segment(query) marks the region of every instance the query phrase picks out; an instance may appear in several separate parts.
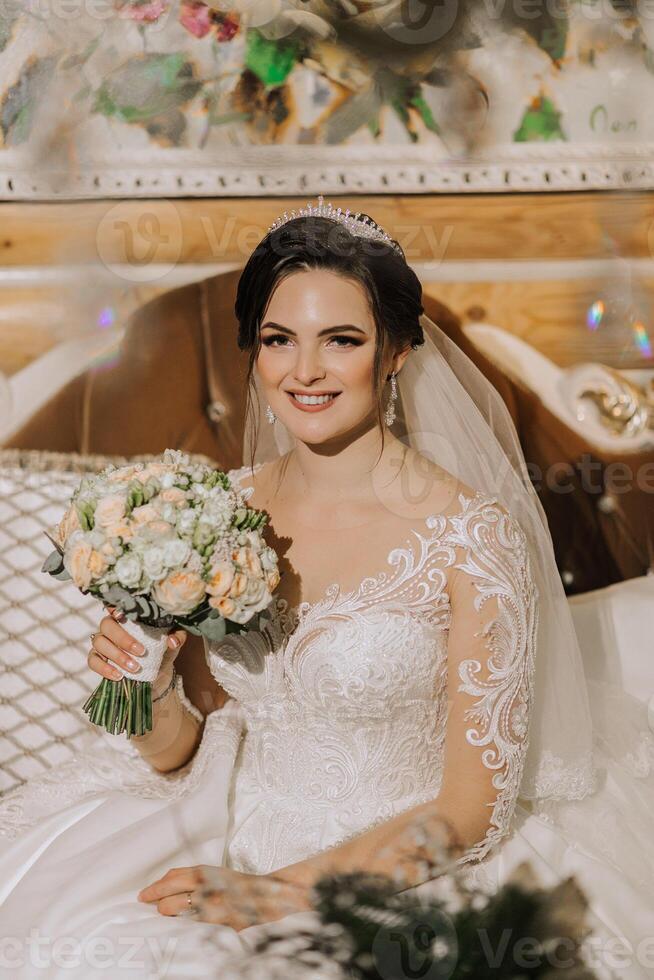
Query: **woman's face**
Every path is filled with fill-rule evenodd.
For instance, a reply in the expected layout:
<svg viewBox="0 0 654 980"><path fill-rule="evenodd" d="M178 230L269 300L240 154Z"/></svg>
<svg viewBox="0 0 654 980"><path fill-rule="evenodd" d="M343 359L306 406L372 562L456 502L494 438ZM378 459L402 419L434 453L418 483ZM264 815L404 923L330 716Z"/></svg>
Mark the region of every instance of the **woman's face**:
<svg viewBox="0 0 654 980"><path fill-rule="evenodd" d="M263 393L275 414L295 437L306 443L316 444L342 437L356 429L376 424L373 396L373 367L375 347L375 324L364 289L357 283L325 270L306 270L292 273L280 282L271 297L261 323L261 346L256 366L263 386ZM303 404L298 395L327 395L317 404Z"/></svg>

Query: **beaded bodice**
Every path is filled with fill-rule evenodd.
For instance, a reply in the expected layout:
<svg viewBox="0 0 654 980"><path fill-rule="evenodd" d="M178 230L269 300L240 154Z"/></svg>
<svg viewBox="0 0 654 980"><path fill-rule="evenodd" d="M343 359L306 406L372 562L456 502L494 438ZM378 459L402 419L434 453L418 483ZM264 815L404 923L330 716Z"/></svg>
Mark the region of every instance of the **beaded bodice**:
<svg viewBox="0 0 654 980"><path fill-rule="evenodd" d="M532 682L535 597L522 530L496 502L482 495L460 496L456 514L430 516L413 530L406 547L396 546L388 555L387 566L346 593L334 582L316 603L303 602L294 607L278 595L260 617L259 627L209 644L207 652L211 673L243 709L244 733L234 774L234 821L226 862L241 870L261 873L292 863L438 795L443 772L448 713L448 665L453 615L448 586L453 568L474 582L468 612L459 612L456 625L458 690L467 701L467 743L478 746L483 765L494 770L495 795L488 835L474 851L480 857L507 825L516 797L526 745L528 709ZM229 472L237 482L250 468Z"/></svg>

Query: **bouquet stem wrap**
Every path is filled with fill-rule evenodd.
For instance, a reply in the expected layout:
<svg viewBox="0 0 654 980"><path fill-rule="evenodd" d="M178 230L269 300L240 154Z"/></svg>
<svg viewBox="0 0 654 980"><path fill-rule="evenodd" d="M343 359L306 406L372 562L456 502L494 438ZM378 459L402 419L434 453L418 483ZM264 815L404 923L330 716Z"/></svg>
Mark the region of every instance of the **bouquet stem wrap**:
<svg viewBox="0 0 654 980"><path fill-rule="evenodd" d="M113 734L125 733L127 737L142 735L152 730L152 683L158 675L167 646L168 630L152 627L127 619L121 625L134 639L143 644L144 654L135 658L141 668L137 674L125 670L118 664L111 664L124 676L119 680L103 679L84 704L83 709L93 724L100 725Z"/></svg>

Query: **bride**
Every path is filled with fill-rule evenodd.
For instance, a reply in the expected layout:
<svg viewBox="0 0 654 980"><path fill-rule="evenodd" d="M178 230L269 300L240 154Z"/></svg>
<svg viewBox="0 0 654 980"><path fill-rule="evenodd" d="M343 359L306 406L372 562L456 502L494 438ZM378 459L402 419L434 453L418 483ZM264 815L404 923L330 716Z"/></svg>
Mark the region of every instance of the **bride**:
<svg viewBox="0 0 654 980"><path fill-rule="evenodd" d="M1 975L16 977L187 977L215 975L273 924L312 921L311 885L323 872L362 869L398 874L419 894L424 874L405 845L407 828L420 816L438 818L450 829L460 871L492 891L526 858L546 885L574 874L589 901L589 961L599 976L645 977L654 964L651 826L654 798L651 776L652 742L639 704L608 683L586 681L544 519L509 418L497 394L422 311L420 284L396 242L370 221L319 203L278 219L249 259L240 279L236 305L240 348L250 353L245 465L229 474L251 505L267 512L266 540L279 556L280 584L255 627L208 644L176 632L154 688L153 730L129 741L90 729L74 760L24 784L0 801ZM139 651L112 608L93 637L88 665L104 678L120 676L112 664L138 672Z"/></svg>

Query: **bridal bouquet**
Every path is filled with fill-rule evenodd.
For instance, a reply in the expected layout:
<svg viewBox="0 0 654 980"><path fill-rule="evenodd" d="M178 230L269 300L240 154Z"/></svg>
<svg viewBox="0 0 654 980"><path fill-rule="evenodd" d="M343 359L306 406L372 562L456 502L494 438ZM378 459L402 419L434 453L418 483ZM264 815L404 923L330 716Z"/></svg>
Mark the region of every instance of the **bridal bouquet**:
<svg viewBox="0 0 654 980"><path fill-rule="evenodd" d="M139 678L123 674L120 680L103 679L83 706L91 721L113 734L140 735L152 729L151 682L156 678L167 646L167 633L180 628L216 641L229 632L238 632L257 624L259 612L268 606L279 580L276 552L265 544L261 532L268 516L247 506L241 489L233 488L226 473L194 461L181 451L166 449L160 460L118 467L111 464L100 473L83 477L60 521L47 536L55 547L41 569L60 580L71 580L82 591L122 610L127 618L122 626L145 647Z"/></svg>

